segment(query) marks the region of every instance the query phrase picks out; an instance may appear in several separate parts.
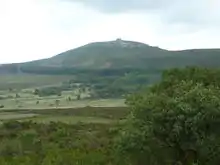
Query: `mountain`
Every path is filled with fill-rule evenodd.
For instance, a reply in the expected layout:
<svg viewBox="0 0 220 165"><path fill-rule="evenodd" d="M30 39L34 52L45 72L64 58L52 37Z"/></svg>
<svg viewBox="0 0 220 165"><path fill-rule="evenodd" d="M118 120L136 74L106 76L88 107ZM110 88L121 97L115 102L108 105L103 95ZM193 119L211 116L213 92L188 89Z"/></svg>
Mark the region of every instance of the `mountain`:
<svg viewBox="0 0 220 165"><path fill-rule="evenodd" d="M20 72L39 72L36 70L40 70L41 74L45 70L53 70L54 73L59 70L64 68L81 69L108 69L133 68L156 69L163 69L175 67L181 67L193 65L199 66L214 67L220 67L220 49L197 49L178 51L170 51L162 49L157 47L153 47L139 42L130 41L126 41L119 39L115 40L115 41L91 43L59 54L51 58L45 59L24 63L7 65L3 65L0 67L0 71L9 72L14 69Z"/></svg>
<svg viewBox="0 0 220 165"><path fill-rule="evenodd" d="M168 51L155 47L150 46L142 43L130 41L124 41L120 39L116 39L118 40L107 42L101 42L91 43L78 48L67 51L48 59L40 60L28 64L34 65L56 67L65 67L88 68L104 68L125 67L133 67L134 65L143 66L145 61L149 58L168 56L169 52Z"/></svg>

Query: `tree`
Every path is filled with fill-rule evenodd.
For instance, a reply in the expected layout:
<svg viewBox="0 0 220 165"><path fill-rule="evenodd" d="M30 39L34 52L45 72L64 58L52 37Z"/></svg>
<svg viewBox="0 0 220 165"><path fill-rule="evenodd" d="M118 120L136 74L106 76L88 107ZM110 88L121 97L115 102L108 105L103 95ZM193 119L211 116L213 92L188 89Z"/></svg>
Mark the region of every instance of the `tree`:
<svg viewBox="0 0 220 165"><path fill-rule="evenodd" d="M71 96L67 97L67 101L71 101L73 99L70 97Z"/></svg>
<svg viewBox="0 0 220 165"><path fill-rule="evenodd" d="M40 91L39 89L35 89L34 91L34 95L39 95Z"/></svg>
<svg viewBox="0 0 220 165"><path fill-rule="evenodd" d="M16 98L20 98L20 96L17 92L16 94Z"/></svg>
<svg viewBox="0 0 220 165"><path fill-rule="evenodd" d="M60 103L60 100L55 100L56 109L59 105Z"/></svg>
<svg viewBox="0 0 220 165"><path fill-rule="evenodd" d="M198 162L202 164L217 164L220 160L219 151L220 153L220 132L218 128L220 127L220 93L219 86L220 82L217 83L216 78L210 78L209 75L219 74L219 71L195 68L187 68L182 70L176 70L166 71L160 83L157 84L149 88L145 91L134 95L127 99L127 103L130 107L131 111L130 117L131 115L132 126L121 135L121 140L119 144L124 144L126 140L126 145L119 145L120 150L128 152L136 163L137 164L141 164L146 157L146 154L152 154L155 150L159 151L152 155L151 160L153 159L155 164L159 161L163 161L163 164L171 161L175 163L179 162L183 165L190 165L193 163ZM161 155L166 155L166 157L161 157ZM135 139L140 139L137 141L133 140ZM200 73L199 75L195 73Z"/></svg>
<svg viewBox="0 0 220 165"><path fill-rule="evenodd" d="M87 87L83 86L79 89L81 89L81 93L85 93L86 92L86 88Z"/></svg>
<svg viewBox="0 0 220 165"><path fill-rule="evenodd" d="M38 95L39 97L48 96L54 95L61 96L62 95L62 91L60 87L46 87L39 89L35 89L34 91L34 95Z"/></svg>
<svg viewBox="0 0 220 165"><path fill-rule="evenodd" d="M81 98L80 92L78 95L77 93L77 100L80 100Z"/></svg>

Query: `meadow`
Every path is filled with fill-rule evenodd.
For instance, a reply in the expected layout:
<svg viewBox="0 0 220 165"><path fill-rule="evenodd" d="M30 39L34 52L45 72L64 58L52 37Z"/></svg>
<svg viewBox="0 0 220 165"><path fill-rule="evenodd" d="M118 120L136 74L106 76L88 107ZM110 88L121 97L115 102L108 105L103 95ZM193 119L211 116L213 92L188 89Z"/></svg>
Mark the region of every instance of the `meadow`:
<svg viewBox="0 0 220 165"><path fill-rule="evenodd" d="M53 84L57 84L61 83L66 80L73 78L73 76L71 75L41 75L23 74L16 75L12 74L2 74L4 75L0 75L0 90L7 90L10 88L14 89L14 88L18 90L21 89L29 88L34 87L44 86Z"/></svg>
<svg viewBox="0 0 220 165"><path fill-rule="evenodd" d="M51 121L57 122L74 123L82 122L91 123L89 122L98 123L108 123L115 119L117 119L117 115L124 116L126 111L125 109L124 99L93 99L89 98L89 94L86 90L80 93L80 100L76 98L79 92L79 87L72 90L68 90L62 91L62 95L56 95L42 96L34 95L34 90L37 88L48 87L52 86L59 85L64 81L67 81L74 76L58 76L36 75L0 75L0 103L3 107L0 108L0 121L17 120L22 120L26 121L31 120L38 122L48 123Z"/></svg>
<svg viewBox="0 0 220 165"><path fill-rule="evenodd" d="M161 81L135 93L129 94L126 93L126 100L114 96L119 96L124 90L115 93L111 90L122 87L114 84L115 88L107 88L110 82L103 84L103 81L98 81L93 84L74 82L63 83L59 86L57 82L36 87L30 87L19 89L5 89L0 91L0 164L7 165L62 165L142 165L146 164L153 165L218 165L220 161L220 134L219 130L220 122L220 70L209 69L205 68L192 68L188 67L183 69L173 69L164 71ZM100 89L97 95L92 95L95 89ZM124 85L129 91L128 86Z"/></svg>
<svg viewBox="0 0 220 165"><path fill-rule="evenodd" d="M2 109L0 112L0 120L1 122L10 121L31 121L39 123L61 122L68 124L87 123L101 123L105 124L117 122L124 119L128 113L128 111L126 107L85 107L81 108L62 108L52 109L54 108L48 109Z"/></svg>
<svg viewBox="0 0 220 165"><path fill-rule="evenodd" d="M48 77L39 75L36 76L26 75L24 76L2 76L0 79L0 134L0 164L14 164L18 165L33 164L47 164L62 164L66 165L77 164L102 164L115 162L117 160L111 160L112 156L110 147L112 142L112 134L109 130L122 123L128 114L128 110L124 103L124 99L93 99L89 98L89 92L86 90L80 92L80 99L78 98L79 92L79 88L75 88L71 90L64 90L61 95L54 94L47 96L34 95L34 91L37 89L61 85L63 81L68 81L68 76ZM49 157L56 157L61 160L54 160ZM61 156L60 158L56 156L57 154Z"/></svg>

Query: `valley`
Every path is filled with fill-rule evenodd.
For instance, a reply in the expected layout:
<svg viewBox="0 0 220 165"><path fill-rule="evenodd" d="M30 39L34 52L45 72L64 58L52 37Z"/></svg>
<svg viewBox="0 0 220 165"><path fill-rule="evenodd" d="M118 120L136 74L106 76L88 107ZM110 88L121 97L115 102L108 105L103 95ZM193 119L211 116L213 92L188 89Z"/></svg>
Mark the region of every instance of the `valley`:
<svg viewBox="0 0 220 165"><path fill-rule="evenodd" d="M143 164L162 165L180 162L184 165L189 165L193 162L199 162L205 165L215 165L220 159L218 152L220 141L218 131L220 111L220 95L219 91L220 83L219 59L220 49L169 51L137 42L131 41L116 40L116 41L93 43L65 52L51 58L24 63L0 65L0 164L11 165L42 165L73 165L77 164L88 165L138 165ZM192 158L185 157L192 150ZM183 164L188 160L190 164Z"/></svg>

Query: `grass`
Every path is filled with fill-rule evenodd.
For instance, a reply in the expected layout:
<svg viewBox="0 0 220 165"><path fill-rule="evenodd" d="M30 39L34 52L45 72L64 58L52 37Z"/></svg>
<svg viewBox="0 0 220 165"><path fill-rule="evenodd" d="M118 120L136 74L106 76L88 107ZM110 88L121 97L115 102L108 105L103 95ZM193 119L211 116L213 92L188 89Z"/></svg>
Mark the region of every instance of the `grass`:
<svg viewBox="0 0 220 165"><path fill-rule="evenodd" d="M127 115L128 111L129 110L125 107L85 107L81 108L69 108L49 109L18 109L6 110L2 110L1 113L6 113L11 112L9 113L26 114L34 114L52 116L75 116L94 117L98 117L110 119L120 119Z"/></svg>
<svg viewBox="0 0 220 165"><path fill-rule="evenodd" d="M75 124L79 122L86 123L98 123L107 124L123 120L127 115L128 111L126 107L86 107L82 108L71 108L61 109L63 108L57 109L33 109L18 109L4 110L0 111L0 120L2 121L9 120L30 121L30 120L39 123L60 122L70 124Z"/></svg>
<svg viewBox="0 0 220 165"><path fill-rule="evenodd" d="M87 123L109 123L122 118L127 115L127 110L124 103L124 99L102 99L94 100L88 99L89 92L81 93L81 100L77 100L77 96L79 89L72 90L68 91L63 91L61 96L57 96L55 95L51 96L41 97L34 95L33 92L36 87L48 86L61 83L62 82L73 78L73 76L59 76L37 75L0 75L0 105L4 105L4 108L0 109L0 121L11 120L19 120L23 121L30 120L37 122L47 123L53 121L53 122L76 123L80 122ZM56 105L56 100L59 100L59 105ZM71 101L67 101L69 97L71 97ZM20 95L16 98L16 94ZM9 88L14 89L9 91Z"/></svg>
<svg viewBox="0 0 220 165"><path fill-rule="evenodd" d="M80 122L87 123L102 123L106 124L122 118L127 115L127 110L124 104L124 99L105 99L93 100L87 99L67 101L68 97L74 98L74 91L69 91L63 92L62 96L55 96L39 97L32 94L31 89L27 89L19 91L20 98L15 98L15 93L7 91L0 91L0 95L5 97L10 96L6 99L0 100L0 105L6 106L0 110L0 120L22 120L26 121L28 120L32 120L36 122L48 123L52 121L55 122L61 122L73 124ZM58 107L56 107L55 100L60 100ZM35 104L38 100L40 104Z"/></svg>
<svg viewBox="0 0 220 165"><path fill-rule="evenodd" d="M118 107L125 106L124 104L124 100L122 99L112 99L92 100L75 100L70 102L66 101L66 98L64 97L58 97L52 98L48 97L50 98L41 98L41 101L40 99L36 98L26 98L14 99L0 100L0 104L4 105L6 107L3 109L47 109L56 108L55 102L58 98L60 101L58 108L76 108L89 106L94 107ZM36 102L39 100L39 104L37 105L36 106Z"/></svg>
<svg viewBox="0 0 220 165"><path fill-rule="evenodd" d="M33 87L44 86L48 85L57 84L62 82L73 78L73 76L69 75L70 76L58 75L31 75L27 74L17 75L13 75L7 74L9 75L0 75L0 90L8 90L9 88L16 89L32 88Z"/></svg>
<svg viewBox="0 0 220 165"><path fill-rule="evenodd" d="M24 89L15 91L4 90L0 90L0 105L4 105L5 110L6 109L24 109L22 108L31 109L41 109L56 108L56 100L59 100L59 104L58 107L61 108L73 108L89 106L96 107L118 107L125 106L124 101L124 99L104 99L92 100L87 97L89 97L89 93L87 92L81 93L81 100L77 100L78 89L76 89L68 91L63 91L61 96L54 95L50 96L40 97L33 94L34 88L28 88ZM16 98L16 94L18 94L20 98ZM69 96L71 99L71 101L68 101ZM39 102L39 104L36 103Z"/></svg>
<svg viewBox="0 0 220 165"><path fill-rule="evenodd" d="M31 121L39 123L45 123L56 122L60 122L68 124L76 124L80 122L85 123L98 123L107 124L113 122L113 120L103 118L93 117L74 116L40 116L42 117L38 117L29 119L21 120L24 121L31 120Z"/></svg>
<svg viewBox="0 0 220 165"><path fill-rule="evenodd" d="M0 113L0 120L8 120L15 119L30 118L36 116L37 116L37 114L33 114L29 113L25 114L21 114L15 113L8 112L4 113Z"/></svg>

